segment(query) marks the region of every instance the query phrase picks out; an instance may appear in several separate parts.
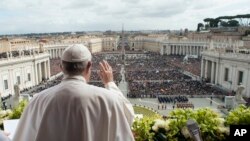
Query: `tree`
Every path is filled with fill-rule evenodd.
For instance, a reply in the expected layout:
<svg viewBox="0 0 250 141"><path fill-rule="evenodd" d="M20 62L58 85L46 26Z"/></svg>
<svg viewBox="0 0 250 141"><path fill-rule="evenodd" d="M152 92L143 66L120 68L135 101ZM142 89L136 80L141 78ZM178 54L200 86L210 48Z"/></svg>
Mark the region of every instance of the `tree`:
<svg viewBox="0 0 250 141"><path fill-rule="evenodd" d="M206 18L205 17L204 22L209 23L209 26L212 27L218 27L218 23L220 22L220 19L215 18L217 19L210 18Z"/></svg>
<svg viewBox="0 0 250 141"><path fill-rule="evenodd" d="M239 26L239 22L236 20L231 20L227 22L229 24L227 25L231 27L235 27Z"/></svg>
<svg viewBox="0 0 250 141"><path fill-rule="evenodd" d="M186 36L188 33L188 28L185 28L184 33Z"/></svg>
<svg viewBox="0 0 250 141"><path fill-rule="evenodd" d="M220 24L222 27L228 27L228 23L224 21L221 21Z"/></svg>
<svg viewBox="0 0 250 141"><path fill-rule="evenodd" d="M203 20L206 24L207 25L209 26L211 24L209 24L212 19L213 18L206 18Z"/></svg>
<svg viewBox="0 0 250 141"><path fill-rule="evenodd" d="M237 18L239 22L239 25L248 26L250 25L250 14L245 14L243 15L238 15L234 16L236 20Z"/></svg>
<svg viewBox="0 0 250 141"><path fill-rule="evenodd" d="M197 32L200 32L200 28L205 26L203 25L205 24L199 23L198 22L197 28Z"/></svg>
<svg viewBox="0 0 250 141"><path fill-rule="evenodd" d="M207 30L209 28L209 24L205 24L205 29Z"/></svg>

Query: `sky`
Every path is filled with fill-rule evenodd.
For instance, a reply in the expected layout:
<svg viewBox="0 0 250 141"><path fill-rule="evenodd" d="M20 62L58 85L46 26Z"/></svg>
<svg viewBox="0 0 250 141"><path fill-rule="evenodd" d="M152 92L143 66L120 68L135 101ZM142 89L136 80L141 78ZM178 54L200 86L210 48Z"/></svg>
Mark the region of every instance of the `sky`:
<svg viewBox="0 0 250 141"><path fill-rule="evenodd" d="M125 30L178 30L187 28L190 30L196 30L198 22L203 22L203 18L215 18L219 16L225 16L241 14L250 14L250 0L0 0L0 34L36 33L74 31L101 31L112 30L116 31L121 30L123 23Z"/></svg>

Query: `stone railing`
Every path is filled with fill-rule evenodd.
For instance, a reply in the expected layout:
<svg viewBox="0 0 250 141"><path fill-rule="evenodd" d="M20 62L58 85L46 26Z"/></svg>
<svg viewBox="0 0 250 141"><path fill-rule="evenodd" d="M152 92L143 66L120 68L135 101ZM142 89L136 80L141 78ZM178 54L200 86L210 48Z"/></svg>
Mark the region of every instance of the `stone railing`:
<svg viewBox="0 0 250 141"><path fill-rule="evenodd" d="M204 50L203 55L207 55L210 56L223 58L227 59L231 59L244 60L249 62L250 60L250 54L234 53L219 52L217 51L205 51Z"/></svg>
<svg viewBox="0 0 250 141"><path fill-rule="evenodd" d="M12 62L16 62L22 60L29 60L37 58L44 57L48 55L49 55L49 54L45 52L46 53L39 53L23 56L12 57L6 58L1 58L0 60L0 64L3 64Z"/></svg>

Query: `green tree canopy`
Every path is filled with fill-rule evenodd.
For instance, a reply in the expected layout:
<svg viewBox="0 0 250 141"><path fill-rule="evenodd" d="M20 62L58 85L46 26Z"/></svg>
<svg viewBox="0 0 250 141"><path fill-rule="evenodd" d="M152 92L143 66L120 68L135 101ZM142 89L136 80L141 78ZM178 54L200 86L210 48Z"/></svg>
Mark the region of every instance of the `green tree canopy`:
<svg viewBox="0 0 250 141"><path fill-rule="evenodd" d="M229 24L227 25L231 27L235 27L239 26L239 22L236 20L231 20L227 22Z"/></svg>
<svg viewBox="0 0 250 141"><path fill-rule="evenodd" d="M199 32L201 27L204 27L204 24L200 23L198 23L197 28L197 32Z"/></svg>
<svg viewBox="0 0 250 141"><path fill-rule="evenodd" d="M240 14L242 15L228 16L220 16L216 18L206 18L202 21L207 22L205 23L209 25L209 27L218 27L218 23L221 22L221 25L225 27L235 27L240 25L245 26L250 26L250 14Z"/></svg>

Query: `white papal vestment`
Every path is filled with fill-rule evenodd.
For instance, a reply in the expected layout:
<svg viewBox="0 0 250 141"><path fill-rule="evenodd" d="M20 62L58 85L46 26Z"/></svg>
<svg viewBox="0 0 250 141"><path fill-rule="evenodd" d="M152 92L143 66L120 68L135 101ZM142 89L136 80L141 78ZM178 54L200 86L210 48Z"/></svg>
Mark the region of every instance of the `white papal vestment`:
<svg viewBox="0 0 250 141"><path fill-rule="evenodd" d="M133 121L134 113L132 106L128 100L123 95L114 82L109 82L106 87L107 89L94 86L87 84L85 80L82 76L76 76L72 77L67 77L63 79L61 83L44 91L43 91L33 98L25 110L19 122L16 133L14 136L13 141L129 141L134 140L130 127Z"/></svg>

